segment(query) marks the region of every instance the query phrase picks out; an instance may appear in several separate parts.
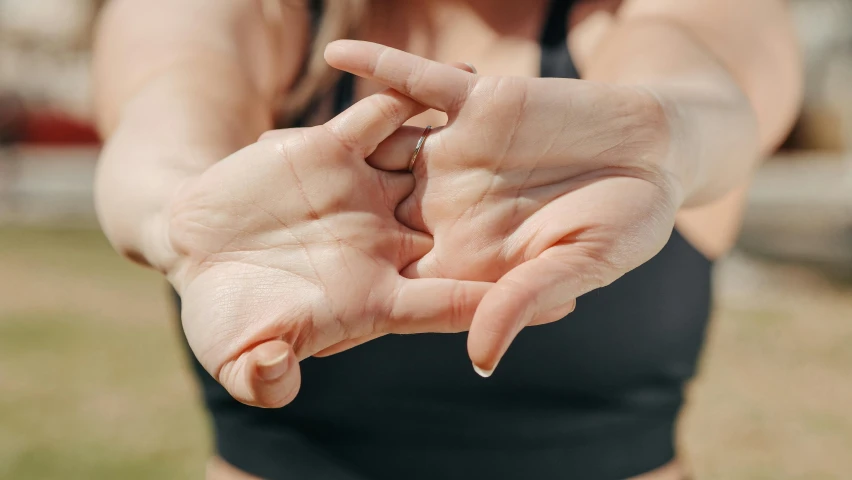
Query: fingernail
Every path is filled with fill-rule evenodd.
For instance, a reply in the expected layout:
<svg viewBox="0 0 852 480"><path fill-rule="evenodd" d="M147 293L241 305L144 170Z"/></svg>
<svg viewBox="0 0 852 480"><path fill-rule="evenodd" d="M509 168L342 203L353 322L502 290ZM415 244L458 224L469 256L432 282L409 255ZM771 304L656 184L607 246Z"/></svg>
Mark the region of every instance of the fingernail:
<svg viewBox="0 0 852 480"><path fill-rule="evenodd" d="M258 372L261 378L266 381L273 381L282 377L287 371L287 358L290 352L286 352L272 359L262 360L258 362Z"/></svg>
<svg viewBox="0 0 852 480"><path fill-rule="evenodd" d="M473 64L466 62L464 62L472 71L473 74L478 74L478 72L476 68Z"/></svg>
<svg viewBox="0 0 852 480"><path fill-rule="evenodd" d="M339 54L344 52L345 48L336 42L330 42L326 47L324 51L324 57L327 59L329 55Z"/></svg>
<svg viewBox="0 0 852 480"><path fill-rule="evenodd" d="M487 378L491 376L496 368L496 365L492 368L490 370L486 370L480 367L475 364L473 364L473 368L475 372L479 375L484 378Z"/></svg>

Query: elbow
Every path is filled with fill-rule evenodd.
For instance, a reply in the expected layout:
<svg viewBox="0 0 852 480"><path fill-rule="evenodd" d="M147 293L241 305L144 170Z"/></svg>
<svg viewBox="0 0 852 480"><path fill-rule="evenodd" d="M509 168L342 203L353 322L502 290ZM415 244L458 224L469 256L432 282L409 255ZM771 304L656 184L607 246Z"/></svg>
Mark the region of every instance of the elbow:
<svg viewBox="0 0 852 480"><path fill-rule="evenodd" d="M757 123L760 149L762 154L771 154L782 144L789 134L797 119L803 102L804 83L802 70L799 61L791 59L774 69L775 75L745 91L753 108Z"/></svg>
<svg viewBox="0 0 852 480"><path fill-rule="evenodd" d="M792 20L787 12L786 18L775 23L774 28L767 30L763 37L762 48L741 70L741 74L737 75L744 92L748 98L754 111L758 129L760 147L763 154L770 154L780 146L787 137L796 122L803 102L805 78L802 54Z"/></svg>

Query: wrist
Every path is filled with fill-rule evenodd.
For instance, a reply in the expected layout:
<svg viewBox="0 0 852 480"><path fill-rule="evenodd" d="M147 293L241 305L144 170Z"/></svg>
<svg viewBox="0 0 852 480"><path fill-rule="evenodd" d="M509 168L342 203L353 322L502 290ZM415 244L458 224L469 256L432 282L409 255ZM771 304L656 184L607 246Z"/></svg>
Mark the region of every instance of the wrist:
<svg viewBox="0 0 852 480"><path fill-rule="evenodd" d="M155 269L167 275L181 258L169 239L169 226L173 202L185 185L197 178L210 166L240 147L219 145L211 141L205 146L171 143L141 126L128 122L119 126L106 144L100 156L95 181L95 207L103 230L109 241L118 252L132 261Z"/></svg>
<svg viewBox="0 0 852 480"><path fill-rule="evenodd" d="M653 151L647 158L651 162L651 167L661 172L671 185L673 201L676 208L680 208L687 200L693 191L698 175L699 166L694 155L685 154L684 149L683 128L683 120L678 103L673 101L663 93L653 88L641 86L635 88L646 96L645 100L650 106L645 108L651 112L648 124L653 125L658 132L652 139Z"/></svg>
<svg viewBox="0 0 852 480"><path fill-rule="evenodd" d="M678 207L702 205L721 197L749 176L759 154L759 141L756 118L745 95L737 89L699 89L676 86L659 87L641 87L659 106L660 123L665 133L658 139L666 145L662 150L666 153L655 160L657 165L664 171L669 173L680 189Z"/></svg>
<svg viewBox="0 0 852 480"><path fill-rule="evenodd" d="M614 87L622 93L617 103L623 110L617 116L622 125L627 124L627 129L613 122L609 128L619 128L623 130L619 135L623 143L619 146L630 145L629 149L624 153L619 155L620 166L631 169L640 177L656 185L666 193L672 206L678 209L686 202L694 186L698 166L694 161L694 156L682 154L681 126L677 109L677 104L673 104L663 95L651 88L631 85Z"/></svg>
<svg viewBox="0 0 852 480"><path fill-rule="evenodd" d="M103 230L115 249L127 258L167 274L174 268L180 257L171 244L168 233L171 205L181 186L199 176L212 165L256 139L260 132L269 127L269 118L259 106L249 102L220 102L198 90L192 91L182 80L165 76L151 82L126 103L100 157L95 186L96 206ZM228 115L221 115L221 111L232 112Z"/></svg>
<svg viewBox="0 0 852 480"><path fill-rule="evenodd" d="M185 178L163 167L161 162L135 155L121 145L121 133L117 131L115 139L106 144L100 158L95 180L95 206L102 230L116 251L136 263L167 273L178 258L168 239L168 213L170 200Z"/></svg>

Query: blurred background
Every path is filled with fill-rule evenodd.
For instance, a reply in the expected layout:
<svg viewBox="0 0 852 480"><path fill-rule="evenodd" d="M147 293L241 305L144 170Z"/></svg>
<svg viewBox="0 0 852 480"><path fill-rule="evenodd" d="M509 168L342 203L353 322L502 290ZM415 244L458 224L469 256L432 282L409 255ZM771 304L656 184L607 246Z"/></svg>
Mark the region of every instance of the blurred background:
<svg viewBox="0 0 852 480"><path fill-rule="evenodd" d="M133 266L116 256L98 230L92 204L92 175L98 151L97 137L90 125L89 45L94 17L104 0L0 0L0 479L138 479L201 478L210 447L208 426L178 337L166 285L159 275ZM698 479L852 479L852 213L852 0L791 0L807 63L807 94L801 118L783 149L766 162L753 183L742 237L736 251L720 263L716 272L716 308L698 378L692 385L678 440Z"/></svg>

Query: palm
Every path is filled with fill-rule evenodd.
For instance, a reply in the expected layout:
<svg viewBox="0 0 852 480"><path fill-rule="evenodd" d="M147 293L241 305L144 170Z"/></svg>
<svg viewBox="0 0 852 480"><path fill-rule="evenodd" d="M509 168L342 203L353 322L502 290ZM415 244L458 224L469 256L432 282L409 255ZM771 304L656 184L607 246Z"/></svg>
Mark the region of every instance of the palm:
<svg viewBox="0 0 852 480"><path fill-rule="evenodd" d="M349 42L327 52L330 64L396 88L423 103L448 113L451 122L431 135L418 160L416 174L419 180L414 194L401 205L397 216L406 224L434 235L435 247L403 272L412 277L436 277L497 281L496 287L486 296L476 314L469 339L470 352L475 364L493 367L519 329L526 325L556 320L570 312L576 297L610 282L654 256L662 247L672 231L679 191L662 166L668 143L666 127L656 101L640 91L575 80L477 77L378 45ZM401 140L410 141L410 132L395 135Z"/></svg>
<svg viewBox="0 0 852 480"><path fill-rule="evenodd" d="M495 281L520 264L558 246L568 246L594 260L618 257L649 257L660 249L674 222L674 209L665 181L657 174L624 165L646 152L646 146L624 140L622 132L599 114L611 112L611 88L574 81L568 90L563 80L482 77L450 126L435 133L420 163L425 181L419 182L415 193L401 208L402 220L435 234L435 248L408 271L417 275ZM595 108L597 124L571 125L571 118L587 116ZM576 98L567 109L559 97L568 95Z"/></svg>
<svg viewBox="0 0 852 480"><path fill-rule="evenodd" d="M221 161L183 189L173 205L170 227L171 242L184 258L169 276L183 299L182 317L188 342L202 364L241 401L273 407L287 402L290 391L265 394L253 378L264 358L255 358L258 344L292 351L298 360L349 340L387 333L405 333L423 331L454 331L465 328L486 285L443 280L406 280L398 271L430 250L432 238L403 226L393 216L399 201L411 192L413 180L409 175L380 172L363 161L371 146L368 138L364 147L345 143L356 136L329 126L281 131ZM405 119L384 120L379 137L394 130ZM354 113L339 121L339 129L352 128Z"/></svg>
<svg viewBox="0 0 852 480"><path fill-rule="evenodd" d="M373 317L384 307L378 302L388 295L406 255L399 253L404 245L417 242L420 251L429 241L407 230L393 218L393 204L380 204L385 195L357 195L359 187L369 191L382 191L377 171L353 161L343 147L324 137L328 134L321 128L303 133L305 143L314 146L295 158L275 152L276 144L268 141L259 143L216 165L186 192L175 214L175 233L184 249L191 250L194 261L181 280L185 308L192 318L205 319L202 325L185 325L191 342L202 336L236 333L250 343L279 336L290 343L300 357L308 356L344 336L346 331L364 334L375 328ZM360 316L364 322L346 322ZM217 351L216 355L228 356L231 352ZM370 299L371 289L381 293ZM207 292L217 292L212 299Z"/></svg>

